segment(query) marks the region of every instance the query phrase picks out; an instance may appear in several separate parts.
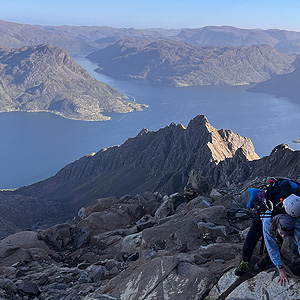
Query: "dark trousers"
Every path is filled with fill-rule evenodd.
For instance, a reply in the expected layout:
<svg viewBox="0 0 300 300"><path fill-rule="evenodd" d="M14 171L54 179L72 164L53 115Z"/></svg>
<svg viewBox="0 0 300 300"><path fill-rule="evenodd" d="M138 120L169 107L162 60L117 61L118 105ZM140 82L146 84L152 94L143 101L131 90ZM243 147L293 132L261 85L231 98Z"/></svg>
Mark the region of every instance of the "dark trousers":
<svg viewBox="0 0 300 300"><path fill-rule="evenodd" d="M252 224L246 237L243 247L243 261L248 262L250 261L253 254L253 252L259 240L263 235L263 231L261 219L255 218L252 220ZM261 260L259 261L258 265L260 268L264 268L270 265L271 261L267 252L265 252L265 254Z"/></svg>

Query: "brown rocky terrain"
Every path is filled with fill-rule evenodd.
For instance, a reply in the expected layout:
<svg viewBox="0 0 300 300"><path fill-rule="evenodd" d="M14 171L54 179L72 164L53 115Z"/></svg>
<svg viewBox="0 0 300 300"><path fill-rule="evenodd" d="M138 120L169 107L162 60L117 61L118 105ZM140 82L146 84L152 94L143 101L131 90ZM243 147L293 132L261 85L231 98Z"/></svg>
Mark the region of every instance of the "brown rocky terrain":
<svg viewBox="0 0 300 300"><path fill-rule="evenodd" d="M106 84L96 80L86 72L83 68L76 64L70 56L60 47L53 47L49 45L39 45L20 48L0 48L0 112L17 111L27 111L31 112L44 111L55 113L67 118L85 120L108 120L110 117L103 115L107 112L125 113L137 110L141 110L141 105L135 102L127 100L127 97L116 89Z"/></svg>
<svg viewBox="0 0 300 300"><path fill-rule="evenodd" d="M207 85L242 85L260 82L268 80L273 74L284 74L292 72L294 69L293 63L297 56L289 56L278 52L270 46L264 45L259 45L239 47L221 46L216 46L202 47L190 45L180 42L161 40L133 39L124 39L111 46L88 55L87 58L97 63L99 67L96 71L116 78L129 79L138 79L150 84L169 85L180 87L188 86Z"/></svg>

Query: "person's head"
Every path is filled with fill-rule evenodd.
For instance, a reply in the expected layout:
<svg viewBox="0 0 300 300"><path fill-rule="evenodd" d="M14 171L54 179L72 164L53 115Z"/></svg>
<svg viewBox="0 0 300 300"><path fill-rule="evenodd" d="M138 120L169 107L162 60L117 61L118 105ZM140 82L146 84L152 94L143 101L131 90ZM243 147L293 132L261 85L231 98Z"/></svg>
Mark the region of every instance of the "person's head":
<svg viewBox="0 0 300 300"><path fill-rule="evenodd" d="M297 218L293 218L293 217L287 214L278 214L280 215L276 215L273 219L274 223L275 223L277 232L283 237L285 236L289 236L293 234L295 229L296 223Z"/></svg>
<svg viewBox="0 0 300 300"><path fill-rule="evenodd" d="M289 195L287 198L283 200L283 206L286 212L293 217L300 217L300 197L294 194Z"/></svg>

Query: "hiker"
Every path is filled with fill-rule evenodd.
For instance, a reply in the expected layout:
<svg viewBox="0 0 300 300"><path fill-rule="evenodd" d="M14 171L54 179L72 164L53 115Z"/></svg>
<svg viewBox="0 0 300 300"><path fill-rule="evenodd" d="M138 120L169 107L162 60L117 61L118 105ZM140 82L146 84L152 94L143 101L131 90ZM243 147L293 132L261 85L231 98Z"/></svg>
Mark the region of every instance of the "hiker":
<svg viewBox="0 0 300 300"><path fill-rule="evenodd" d="M252 219L252 224L249 230L244 243L243 247L242 256L242 260L241 262L235 271L235 275L240 276L244 275L246 272L250 270L249 265L249 263L253 254L255 248L259 240L263 235L263 228L261 219L257 218ZM265 268L271 264L272 262L267 253L265 253L265 254L259 265L255 264L254 268L256 271L260 271L260 270Z"/></svg>
<svg viewBox="0 0 300 300"><path fill-rule="evenodd" d="M280 254L280 250L283 239L289 236L294 238L294 241L298 248L299 255L300 253L300 218L293 217L288 214L280 214L273 217L267 217L259 219L253 219L252 225L247 235L243 248L243 260L235 271L236 276L240 276L246 273L249 269L249 263L253 253L253 251L260 237L263 235L265 244L267 249L267 252L259 262L254 265L254 270L258 273L273 263L279 271L279 278L278 282L282 285L285 285L288 280L287 274L283 267ZM270 211L266 211L268 214Z"/></svg>
<svg viewBox="0 0 300 300"><path fill-rule="evenodd" d="M255 248L259 240L263 235L263 228L262 223L258 213L257 217L253 218L251 226L247 234L243 247L242 258L241 262L235 271L235 275L241 276L250 270L249 263L253 254ZM265 198L272 199L274 200L276 198L276 194L270 188L272 181L269 180L269 185L267 188L266 193L260 190L261 189L256 189L248 188L250 199L249 203L247 204L247 208L253 208L258 212L260 209L257 209L261 204ZM254 267L257 271L266 267L272 263L267 253L266 254L258 267L257 263Z"/></svg>
<svg viewBox="0 0 300 300"><path fill-rule="evenodd" d="M300 254L300 218L293 217L288 214L280 214L270 218L262 218L263 228L263 234L265 243L269 256L271 260L278 270L279 274L279 278L278 282L282 285L285 285L288 281L288 277L286 272L283 267L281 258L280 254L280 250L276 242L276 238L280 237L283 238L289 237L293 237L296 245L297 245L299 254Z"/></svg>
<svg viewBox="0 0 300 300"><path fill-rule="evenodd" d="M270 240L269 228L271 223L271 218L275 215L288 213L295 217L299 217L300 213L299 196L292 194L293 192L298 193L299 189L297 183L285 178L270 178L268 187L266 186L265 192L259 189L248 189L250 198L247 208L254 208L258 213L258 215L263 217L253 219L252 224L247 235L244 243L242 260L238 267L235 271L235 275L241 276L249 270L249 263L259 239L263 236L267 239ZM270 258L267 252L264 256L254 267L254 270L258 272L270 265L274 259L272 250L274 246L272 242L272 247L268 247L272 253ZM285 284L285 278L283 271L280 271L280 283ZM282 236L277 236L277 240L282 243ZM280 253L278 247L277 248L276 254ZM295 239L296 244L298 245L297 239ZM284 195L285 200L281 199ZM272 240L275 239L273 235Z"/></svg>

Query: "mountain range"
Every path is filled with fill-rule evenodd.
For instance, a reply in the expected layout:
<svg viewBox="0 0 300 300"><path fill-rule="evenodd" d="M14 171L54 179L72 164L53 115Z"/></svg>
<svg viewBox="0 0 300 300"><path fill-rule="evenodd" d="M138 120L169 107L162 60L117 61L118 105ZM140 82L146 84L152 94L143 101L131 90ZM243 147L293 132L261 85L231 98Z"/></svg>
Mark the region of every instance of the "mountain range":
<svg viewBox="0 0 300 300"><path fill-rule="evenodd" d="M68 35L61 33L57 33L49 31L44 29L39 26L9 22L4 21L0 20L0 45L5 47L12 48L20 48L26 46L30 46L44 44L49 44L54 47L59 46L65 49L70 53L82 53L94 51L98 48L92 47L83 42L78 38L73 38Z"/></svg>
<svg viewBox="0 0 300 300"><path fill-rule="evenodd" d="M259 158L255 151L250 139L242 137L229 130L216 130L204 116L198 116L190 122L187 128L180 124L172 124L155 132L150 132L144 128L135 138L129 138L124 144L106 149L102 149L96 153L85 156L63 168L54 176L32 185L20 188L15 191L8 191L0 192L0 217L16 226L28 227L37 223L50 224L58 220L62 221L73 217L81 207L86 205L95 199L110 196L120 197L124 195L142 193L146 191L170 193L177 191L182 191L188 180L190 172L194 169L200 172L199 176L204 178L211 184L217 184L217 175L222 162L227 159L235 165L234 161L245 161ZM27 206L26 213L21 207ZM30 214L30 217L26 216L21 214Z"/></svg>
<svg viewBox="0 0 300 300"><path fill-rule="evenodd" d="M132 39L119 40L115 45L94 52L86 57L100 65L96 71L106 74L112 77L127 79L139 79L151 84L171 85L180 87L185 86L208 85L242 85L260 82L270 79L271 75L291 73L294 69L293 63L297 57L294 55L288 56L277 51L270 46L262 45L246 46L242 47L218 46L199 47L180 42L162 40Z"/></svg>
<svg viewBox="0 0 300 300"><path fill-rule="evenodd" d="M70 56L60 47L53 47L49 45L40 45L36 46L27 46L20 48L0 48L0 112L15 111L28 111L32 112L41 111L45 111L55 113L70 119L91 120L107 120L111 117L103 115L107 112L125 113L137 110L141 110L141 105L135 102L127 100L127 96L110 86L96 80L86 72L83 68L76 64Z"/></svg>
<svg viewBox="0 0 300 300"><path fill-rule="evenodd" d="M18 48L24 46L43 44L50 44L54 46L60 46L71 54L82 53L90 53L94 51L116 43L119 39L130 38L165 39L180 41L191 45L206 46L210 45L245 46L260 44L270 45L280 52L287 54L300 54L300 32L272 29L267 30L257 29L244 29L227 26L208 26L200 28L165 29L161 28L147 29L123 28L117 28L105 26L45 26L21 24L3 21L0 21L0 45L8 47Z"/></svg>
<svg viewBox="0 0 300 300"><path fill-rule="evenodd" d="M252 89L251 91L267 92L275 95L292 98L297 101L297 87L285 88L291 84L289 79L283 86L280 81L290 77L292 82L297 81L291 78L298 72L285 76L295 70L294 62L296 55L285 56L280 53L299 54L300 32L271 29L267 30L255 29L244 29L227 26L209 26L201 28L165 29L160 28L152 29L118 28L103 26L43 26L22 24L0 21L0 45L11 48L41 44L49 44L53 46L60 46L71 54L81 53L90 54L89 58L100 63L99 72L103 72L117 78L143 79L144 82L159 84L179 86L227 84L234 85L258 83L270 80L270 82ZM2 96L6 103L10 102L6 96ZM280 80L272 76L282 76ZM11 109L10 105L5 109Z"/></svg>
<svg viewBox="0 0 300 300"><path fill-rule="evenodd" d="M272 46L278 51L287 54L300 54L300 32L272 29L265 30L257 29L243 29L230 26L207 26L207 27L191 29L182 29L176 37L181 41L189 44L201 46L214 45L246 46L263 44Z"/></svg>

